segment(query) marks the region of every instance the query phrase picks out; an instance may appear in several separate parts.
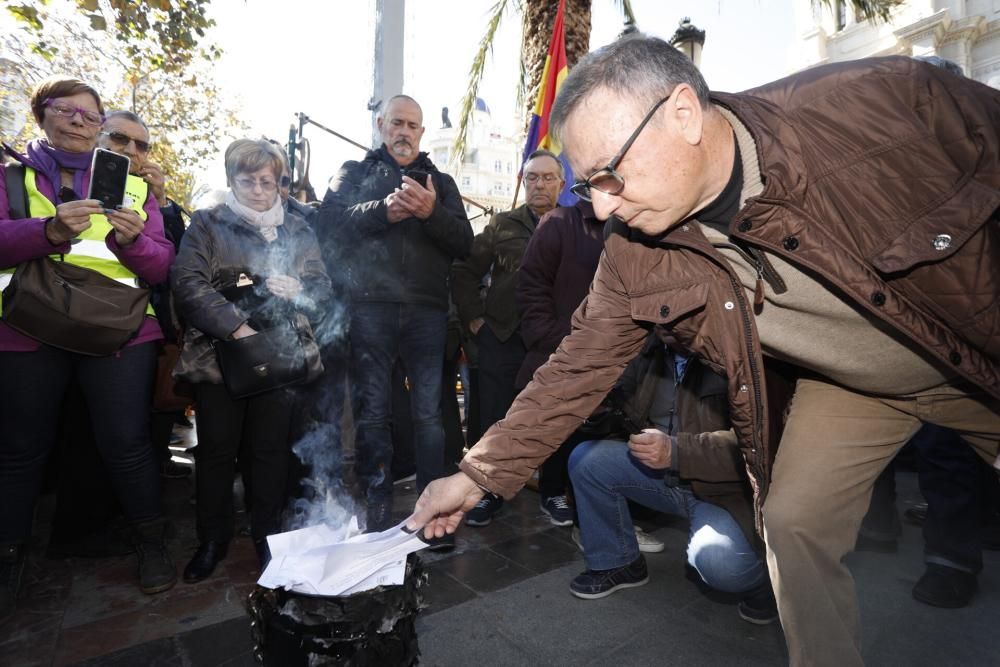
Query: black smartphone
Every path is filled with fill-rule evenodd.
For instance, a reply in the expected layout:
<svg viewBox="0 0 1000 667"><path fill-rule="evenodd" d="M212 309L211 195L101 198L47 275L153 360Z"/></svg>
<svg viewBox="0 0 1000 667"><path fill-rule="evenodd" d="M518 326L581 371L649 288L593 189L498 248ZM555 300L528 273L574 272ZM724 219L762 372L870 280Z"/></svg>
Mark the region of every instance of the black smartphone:
<svg viewBox="0 0 1000 667"><path fill-rule="evenodd" d="M126 181L129 173L130 161L128 157L105 149L97 148L94 152L91 170L91 176L87 198L100 201L104 209L114 209L123 204L126 186Z"/></svg>
<svg viewBox="0 0 1000 667"><path fill-rule="evenodd" d="M405 175L414 180L426 189L427 179L429 175L427 171L416 169L405 170L404 175Z"/></svg>

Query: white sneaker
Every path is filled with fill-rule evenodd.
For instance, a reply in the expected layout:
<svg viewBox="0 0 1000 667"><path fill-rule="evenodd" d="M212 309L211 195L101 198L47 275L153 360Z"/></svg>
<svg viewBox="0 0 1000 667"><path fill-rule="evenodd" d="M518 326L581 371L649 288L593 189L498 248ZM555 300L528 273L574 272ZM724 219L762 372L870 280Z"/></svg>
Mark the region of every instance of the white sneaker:
<svg viewBox="0 0 1000 667"><path fill-rule="evenodd" d="M663 551L665 547L665 543L653 536L646 533L641 527L633 525L640 552L653 553L658 553ZM583 554L584 550L578 526L574 526L571 532L571 536L573 541L578 547Z"/></svg>
<svg viewBox="0 0 1000 667"><path fill-rule="evenodd" d="M637 539L640 552L651 553L657 553L662 552L665 548L664 542L654 536L647 533L639 526L634 525L635 533Z"/></svg>

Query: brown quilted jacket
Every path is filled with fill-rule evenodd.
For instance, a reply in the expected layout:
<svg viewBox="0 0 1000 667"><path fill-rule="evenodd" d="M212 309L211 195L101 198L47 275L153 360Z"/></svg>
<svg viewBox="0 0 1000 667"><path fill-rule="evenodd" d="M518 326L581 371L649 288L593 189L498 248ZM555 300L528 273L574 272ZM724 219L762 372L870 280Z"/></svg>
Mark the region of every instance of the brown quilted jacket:
<svg viewBox="0 0 1000 667"><path fill-rule="evenodd" d="M745 93L714 95L714 102L735 114L753 136L764 187L762 194L747 200L730 227L731 236L778 255L841 290L851 302L885 322L974 385L1000 398L1000 91L908 58L890 57L820 67ZM773 455L761 350L751 306L736 276L695 225L681 224L659 239L641 238L620 225L610 225L604 253L588 297L575 314L573 332L515 401L506 418L490 429L464 460L461 468L479 484L508 497L516 493L534 469L592 412L642 345L649 325L666 327L681 344L727 378L731 417L754 487L757 516L766 494Z"/></svg>

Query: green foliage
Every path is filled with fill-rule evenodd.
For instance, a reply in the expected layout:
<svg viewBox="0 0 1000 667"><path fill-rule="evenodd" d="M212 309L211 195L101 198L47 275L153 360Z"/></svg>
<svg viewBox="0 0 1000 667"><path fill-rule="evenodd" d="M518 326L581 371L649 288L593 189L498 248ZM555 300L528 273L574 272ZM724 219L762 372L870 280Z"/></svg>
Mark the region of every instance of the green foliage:
<svg viewBox="0 0 1000 667"><path fill-rule="evenodd" d="M214 22L204 16L210 0L148 0L144 3L124 0L77 0L49 6L45 1L30 6L11 0L0 1L21 28L0 33L0 48L16 61L16 93L26 100L31 88L40 80L54 73L74 76L90 83L101 92L106 109L131 109L148 124L154 147L150 157L160 165L167 177L167 195L189 208L198 189L193 175L220 153L232 132L239 132L243 126L213 77L212 65L223 51L204 36ZM39 132L32 121L14 141L21 145Z"/></svg>

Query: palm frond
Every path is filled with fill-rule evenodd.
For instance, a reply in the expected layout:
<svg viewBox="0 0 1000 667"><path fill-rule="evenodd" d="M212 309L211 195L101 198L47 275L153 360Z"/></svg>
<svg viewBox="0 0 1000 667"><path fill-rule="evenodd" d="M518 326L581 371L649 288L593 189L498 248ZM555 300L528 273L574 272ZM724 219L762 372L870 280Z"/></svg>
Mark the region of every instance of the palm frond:
<svg viewBox="0 0 1000 667"><path fill-rule="evenodd" d="M905 0L848 0L854 9L856 15L862 17L866 20L874 22L887 22L890 20L892 11L898 6L902 4ZM821 0L822 3L833 12L835 0Z"/></svg>
<svg viewBox="0 0 1000 667"><path fill-rule="evenodd" d="M487 56L492 50L494 40L501 22L503 15L511 0L497 0L496 4L490 9L490 17L487 27L469 71L469 79L467 92L462 101L460 110L459 127L454 140L452 154L452 164L460 165L464 157L467 146L467 134L469 124L478 94L478 90L485 68Z"/></svg>
<svg viewBox="0 0 1000 667"><path fill-rule="evenodd" d="M621 11L626 23L636 24L636 20L630 0L615 0L615 5L618 6Z"/></svg>

